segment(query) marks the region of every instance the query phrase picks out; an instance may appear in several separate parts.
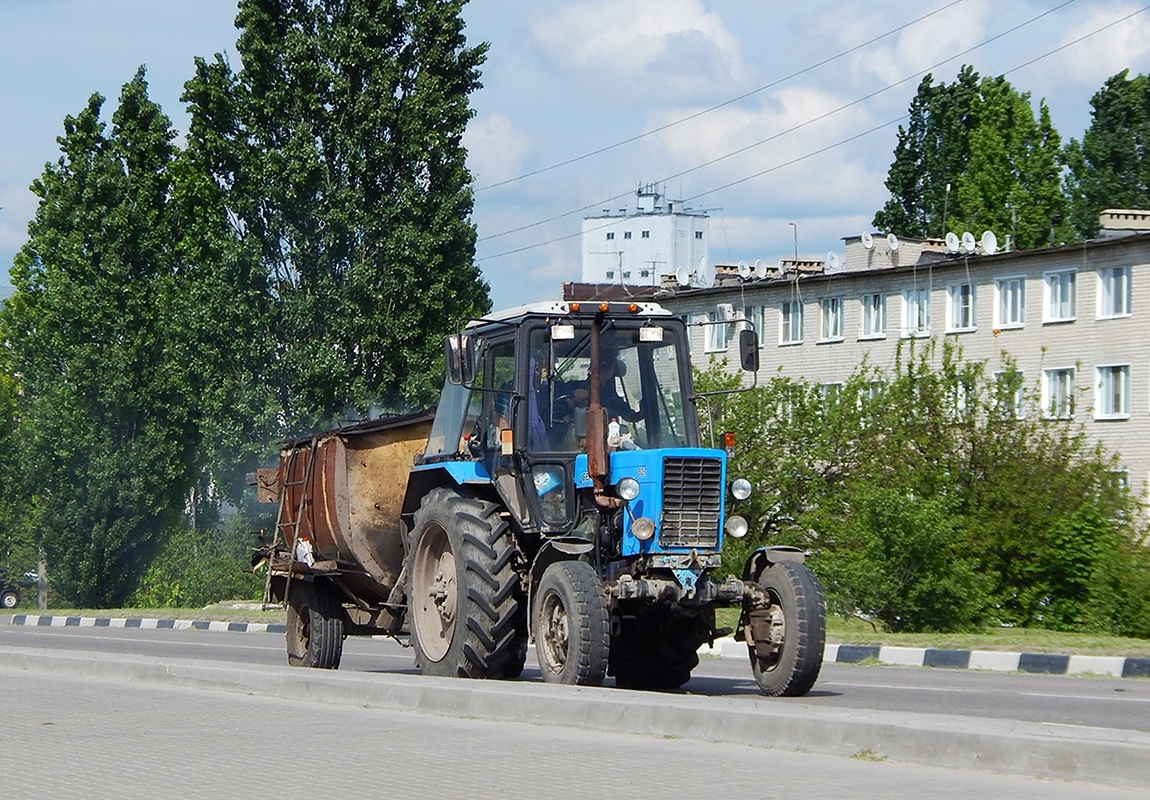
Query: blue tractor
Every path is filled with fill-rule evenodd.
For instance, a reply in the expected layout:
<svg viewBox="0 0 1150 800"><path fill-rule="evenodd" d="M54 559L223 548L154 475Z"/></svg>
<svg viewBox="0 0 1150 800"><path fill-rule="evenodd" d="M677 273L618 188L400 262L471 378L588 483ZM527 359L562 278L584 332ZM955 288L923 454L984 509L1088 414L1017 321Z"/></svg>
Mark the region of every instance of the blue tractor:
<svg viewBox="0 0 1150 800"><path fill-rule="evenodd" d="M818 678L824 643L824 603L819 585L796 548L767 546L752 553L738 577L719 572L725 537L745 537L749 523L727 507L750 496L751 484L728 474L728 452L701 444L684 321L653 303L570 303L527 306L480 320L446 342L448 377L424 452L410 476L405 496L407 622L419 669L430 674L509 678L523 668L528 640L533 641L545 681L597 685L610 675L620 687L672 690L688 681L702 645L732 631L716 629L715 609L724 605L742 608L736 636L746 643L755 680L766 695L805 695ZM745 369L758 369L755 332L746 329L739 340Z"/></svg>

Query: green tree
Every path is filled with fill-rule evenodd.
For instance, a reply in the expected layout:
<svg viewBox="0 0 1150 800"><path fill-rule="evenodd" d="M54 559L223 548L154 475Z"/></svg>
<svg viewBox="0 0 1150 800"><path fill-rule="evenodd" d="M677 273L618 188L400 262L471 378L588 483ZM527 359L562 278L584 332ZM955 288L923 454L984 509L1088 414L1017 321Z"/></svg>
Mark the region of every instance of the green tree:
<svg viewBox="0 0 1150 800"><path fill-rule="evenodd" d="M948 227L947 219L953 218L949 186L955 184L964 171L970 156L970 132L978 125L979 75L969 66L963 66L953 84L935 83L929 74L923 78L911 103L908 124L900 128L894 158L885 183L892 196L875 217L872 223L881 230L916 238L939 236Z"/></svg>
<svg viewBox="0 0 1150 800"><path fill-rule="evenodd" d="M4 306L3 324L15 371L22 376L20 412L22 495L30 500L30 527L47 557L53 587L70 603L98 607L122 605L180 517L202 456L200 391L211 376L198 374L205 361L183 328L195 265L181 261L179 195L171 174L177 155L171 123L148 97L143 68L123 89L110 132L100 118L104 99L94 94L83 111L65 120L60 159L32 185L41 202L12 272L16 292Z"/></svg>
<svg viewBox="0 0 1150 800"><path fill-rule="evenodd" d="M1036 120L1029 94L1020 93L1003 78L981 78L968 66L964 66L953 84L934 84L930 75L923 79L910 107L908 125L901 129L886 184L892 196L872 221L880 229L915 238L937 237L949 231L990 229L1010 233L1017 247L1043 246L1065 240L1070 233L1066 203L1061 184L1063 161L1060 137L1051 122L1046 102L1040 103Z"/></svg>
<svg viewBox="0 0 1150 800"><path fill-rule="evenodd" d="M731 472L751 478L759 489L741 510L752 520L752 534L724 555L737 571L748 549L766 544L797 544L813 551L811 565L825 585L830 608L875 618L891 630L960 630L996 623L1143 634L1150 619L1150 583L1137 570L1148 561L1135 527L1135 502L1113 481L1114 458L1089 445L1081 428L1070 421L1044 419L1035 409L1020 415L1019 397L1028 390L1009 358L989 377L984 363L964 361L955 345L911 342L901 348L893 368L884 372L864 364L833 393L809 382L778 377L749 392L725 396L715 411L724 430L734 430L739 443ZM717 367L700 377L702 388L718 388L726 378Z"/></svg>
<svg viewBox="0 0 1150 800"><path fill-rule="evenodd" d="M1091 123L1080 142L1072 138L1065 150L1069 169L1066 179L1066 188L1071 200L1071 217L1074 229L1082 238L1093 238L1098 232L1100 211L1107 208L1146 208L1150 203L1150 82L1145 75L1130 76L1127 69L1109 78L1091 100Z"/></svg>
<svg viewBox="0 0 1150 800"><path fill-rule="evenodd" d="M442 334L488 307L487 289L474 264L471 179L460 140L471 114L467 96L479 86L478 71L487 46L466 47L461 16L462 2L363 0L241 0L237 20L242 69L235 74L223 57L199 61L184 94L192 115L188 145L222 188L242 240L257 248L269 280L267 300L276 352L268 365L288 424L297 428L353 409L427 401L435 393Z"/></svg>

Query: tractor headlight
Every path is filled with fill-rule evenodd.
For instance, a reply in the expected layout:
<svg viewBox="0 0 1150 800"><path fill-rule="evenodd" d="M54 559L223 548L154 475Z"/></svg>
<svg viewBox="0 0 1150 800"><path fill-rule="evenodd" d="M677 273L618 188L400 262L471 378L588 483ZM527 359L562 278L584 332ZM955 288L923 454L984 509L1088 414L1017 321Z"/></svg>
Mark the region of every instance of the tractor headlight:
<svg viewBox="0 0 1150 800"><path fill-rule="evenodd" d="M640 492L640 485L636 479L630 477L626 477L619 481L616 487L616 491L619 497L626 501L631 501L637 498Z"/></svg>
<svg viewBox="0 0 1150 800"><path fill-rule="evenodd" d="M631 523L630 531L635 537L641 541L645 541L649 539L654 535L655 527L654 521L646 517L639 517L634 519Z"/></svg>
<svg viewBox="0 0 1150 800"><path fill-rule="evenodd" d="M748 522L742 516L733 516L727 519L725 528L728 535L734 538L739 539L747 535L749 528Z"/></svg>
<svg viewBox="0 0 1150 800"><path fill-rule="evenodd" d="M747 480L743 478L736 478L730 485L730 490L732 495L735 499L740 501L745 500L752 494L752 484Z"/></svg>

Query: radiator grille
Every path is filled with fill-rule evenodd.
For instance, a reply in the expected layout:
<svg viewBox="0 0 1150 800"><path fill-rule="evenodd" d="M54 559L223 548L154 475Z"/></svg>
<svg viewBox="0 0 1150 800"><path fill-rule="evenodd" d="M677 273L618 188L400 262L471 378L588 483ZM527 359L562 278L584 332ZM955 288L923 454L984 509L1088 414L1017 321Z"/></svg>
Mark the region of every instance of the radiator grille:
<svg viewBox="0 0 1150 800"><path fill-rule="evenodd" d="M719 526L721 521L722 479L722 467L720 459L691 457L669 457L664 459L663 492L663 510L659 540L663 548L717 548Z"/></svg>

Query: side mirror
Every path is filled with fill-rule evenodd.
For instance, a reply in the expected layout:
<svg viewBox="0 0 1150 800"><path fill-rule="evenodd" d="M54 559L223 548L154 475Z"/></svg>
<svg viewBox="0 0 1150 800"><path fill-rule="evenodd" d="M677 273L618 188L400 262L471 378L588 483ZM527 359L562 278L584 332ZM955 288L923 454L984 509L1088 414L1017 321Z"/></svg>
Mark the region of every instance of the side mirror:
<svg viewBox="0 0 1150 800"><path fill-rule="evenodd" d="M448 381L453 384L471 385L475 376L475 348L474 341L470 335L460 333L448 336L445 341L445 361Z"/></svg>
<svg viewBox="0 0 1150 800"><path fill-rule="evenodd" d="M744 371L758 372L760 366L758 342L756 332L752 329L742 329L739 335L739 351L741 367Z"/></svg>

